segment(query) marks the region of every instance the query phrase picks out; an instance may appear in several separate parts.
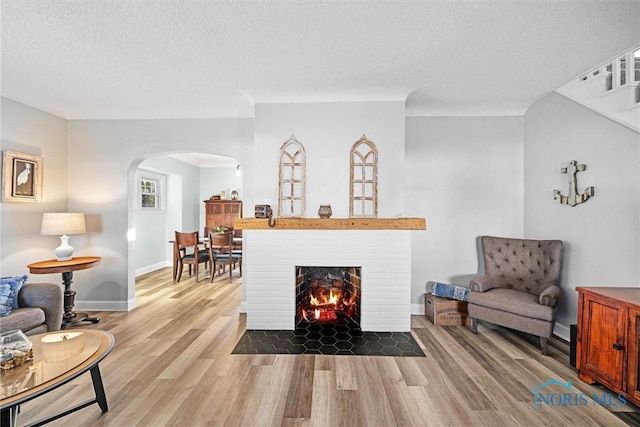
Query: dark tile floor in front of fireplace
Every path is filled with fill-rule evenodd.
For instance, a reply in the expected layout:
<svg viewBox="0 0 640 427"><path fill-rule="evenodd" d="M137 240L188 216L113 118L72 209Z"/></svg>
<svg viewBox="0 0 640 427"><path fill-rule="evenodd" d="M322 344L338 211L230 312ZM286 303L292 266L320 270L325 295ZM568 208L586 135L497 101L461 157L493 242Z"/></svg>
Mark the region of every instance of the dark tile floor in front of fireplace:
<svg viewBox="0 0 640 427"><path fill-rule="evenodd" d="M330 326L316 325L299 326L296 330L247 330L241 338L232 353L237 354L316 354L349 355L395 356L425 357L424 353L410 332L365 332L347 325Z"/></svg>

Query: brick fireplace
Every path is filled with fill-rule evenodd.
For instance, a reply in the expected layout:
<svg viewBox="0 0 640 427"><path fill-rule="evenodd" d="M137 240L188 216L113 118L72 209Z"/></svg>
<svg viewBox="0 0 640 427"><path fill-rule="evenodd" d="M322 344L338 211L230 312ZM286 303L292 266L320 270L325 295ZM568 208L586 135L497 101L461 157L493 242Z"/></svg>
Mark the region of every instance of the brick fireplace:
<svg viewBox="0 0 640 427"><path fill-rule="evenodd" d="M247 314L247 329L294 330L296 325L296 274L298 266L357 266L361 275L360 316L360 327L363 331L380 332L410 332L411 268L411 229L308 229L268 228L266 220L245 219L236 221L236 228L243 228L243 284L245 288L243 307ZM413 229L426 229L422 218L420 228ZM265 227L255 226L256 221Z"/></svg>

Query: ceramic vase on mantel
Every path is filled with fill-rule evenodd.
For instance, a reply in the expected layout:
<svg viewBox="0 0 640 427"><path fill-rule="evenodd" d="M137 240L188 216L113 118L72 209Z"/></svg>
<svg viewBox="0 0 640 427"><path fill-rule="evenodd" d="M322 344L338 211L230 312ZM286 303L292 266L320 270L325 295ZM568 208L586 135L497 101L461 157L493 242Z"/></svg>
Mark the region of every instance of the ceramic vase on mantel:
<svg viewBox="0 0 640 427"><path fill-rule="evenodd" d="M322 204L324 205L320 205L318 212L319 217L325 219L330 218L332 214L331 204Z"/></svg>

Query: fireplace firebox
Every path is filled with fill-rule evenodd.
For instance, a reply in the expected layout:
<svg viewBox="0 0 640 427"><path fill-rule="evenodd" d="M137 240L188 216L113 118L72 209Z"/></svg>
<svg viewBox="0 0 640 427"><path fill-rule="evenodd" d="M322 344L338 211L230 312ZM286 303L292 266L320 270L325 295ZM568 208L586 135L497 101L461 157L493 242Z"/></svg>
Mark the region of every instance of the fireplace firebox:
<svg viewBox="0 0 640 427"><path fill-rule="evenodd" d="M295 323L296 327L306 324L337 325L349 325L356 328L360 328L361 287L361 267L354 266L348 267L296 266L296 316Z"/></svg>

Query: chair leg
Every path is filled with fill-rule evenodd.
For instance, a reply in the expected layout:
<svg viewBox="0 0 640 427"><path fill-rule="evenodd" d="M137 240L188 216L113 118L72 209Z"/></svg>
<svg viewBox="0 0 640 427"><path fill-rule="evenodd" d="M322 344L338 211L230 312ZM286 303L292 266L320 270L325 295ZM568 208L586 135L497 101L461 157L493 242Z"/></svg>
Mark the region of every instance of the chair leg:
<svg viewBox="0 0 640 427"><path fill-rule="evenodd" d="M180 281L183 269L183 264L179 262L177 276L177 280L175 281L179 282Z"/></svg>
<svg viewBox="0 0 640 427"><path fill-rule="evenodd" d="M211 261L210 274L210 283L212 283L214 279L214 275L217 269L217 267L215 261Z"/></svg>
<svg viewBox="0 0 640 427"><path fill-rule="evenodd" d="M239 269L240 277L242 277L242 259L240 259L239 262Z"/></svg>
<svg viewBox="0 0 640 427"><path fill-rule="evenodd" d="M474 318L472 318L471 321L472 330L474 334L477 334L478 330L478 319Z"/></svg>
<svg viewBox="0 0 640 427"><path fill-rule="evenodd" d="M540 340L541 354L545 356L547 356L547 350L548 338L540 336Z"/></svg>

